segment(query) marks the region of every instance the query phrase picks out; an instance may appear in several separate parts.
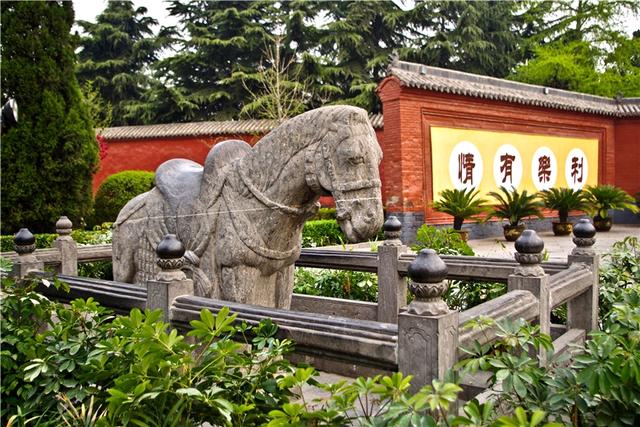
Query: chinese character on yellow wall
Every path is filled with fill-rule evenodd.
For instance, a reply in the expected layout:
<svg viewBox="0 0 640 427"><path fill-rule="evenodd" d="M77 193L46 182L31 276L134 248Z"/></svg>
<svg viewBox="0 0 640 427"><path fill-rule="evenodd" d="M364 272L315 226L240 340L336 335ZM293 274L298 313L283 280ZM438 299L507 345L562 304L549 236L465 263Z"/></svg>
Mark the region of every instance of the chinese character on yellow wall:
<svg viewBox="0 0 640 427"><path fill-rule="evenodd" d="M478 130L431 127L431 135L432 171L433 193L436 197L441 190L453 188L477 188L483 193L496 190L501 186L534 192L556 187L582 188L587 185L596 185L598 170L598 139L577 138Z"/></svg>

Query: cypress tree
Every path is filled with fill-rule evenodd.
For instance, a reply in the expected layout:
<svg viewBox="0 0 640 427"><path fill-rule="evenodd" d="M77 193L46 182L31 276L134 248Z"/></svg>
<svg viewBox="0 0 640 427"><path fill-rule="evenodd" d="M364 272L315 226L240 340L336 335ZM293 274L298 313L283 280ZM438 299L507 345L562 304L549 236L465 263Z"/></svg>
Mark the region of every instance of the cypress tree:
<svg viewBox="0 0 640 427"><path fill-rule="evenodd" d="M2 136L1 163L2 201L2 233L11 233L22 227L28 227L35 232L53 231L57 217L67 215L78 227L90 212L92 200L91 180L98 161L98 148L93 129L75 77L75 64L74 43L70 31L74 18L72 2L32 2L7 2L2 4L1 17L3 41L1 46L3 95L15 98L19 106L19 123Z"/></svg>
<svg viewBox="0 0 640 427"><path fill-rule="evenodd" d="M150 65L157 60L157 55L167 41L167 34L154 35L152 26L157 24L156 20L146 15L147 9L143 7L134 9L132 1L110 1L103 12L97 16L97 22L78 21L86 33L81 40L81 50L78 55L80 60L77 73L80 83L92 82L92 87L99 92L101 98L110 103L113 109L112 120L114 125L122 125L139 124L144 122L135 109L129 108L131 104L142 99L144 93L151 85L150 75L146 72Z"/></svg>

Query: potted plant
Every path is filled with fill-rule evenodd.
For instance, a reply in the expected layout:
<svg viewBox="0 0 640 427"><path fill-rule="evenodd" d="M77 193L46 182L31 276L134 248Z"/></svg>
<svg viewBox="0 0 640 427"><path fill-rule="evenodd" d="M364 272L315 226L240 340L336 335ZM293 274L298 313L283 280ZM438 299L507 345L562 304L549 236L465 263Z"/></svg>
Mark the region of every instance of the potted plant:
<svg viewBox="0 0 640 427"><path fill-rule="evenodd" d="M559 236L567 235L571 234L573 225L568 219L569 210L586 210L585 194L580 190L575 190L568 188L551 188L540 193L540 196L546 208L558 211L559 220L552 222L554 235Z"/></svg>
<svg viewBox="0 0 640 427"><path fill-rule="evenodd" d="M454 217L453 229L457 231L461 234L462 239L466 241L468 237L468 231L461 231L464 220L486 211L486 209L483 205L488 201L479 197L479 192L473 188L460 190L456 189L450 190L449 188L439 193L440 199L433 203L433 208L437 211L448 214Z"/></svg>
<svg viewBox="0 0 640 427"><path fill-rule="evenodd" d="M636 214L639 210L633 197L620 188L613 185L599 185L597 186L588 186L586 190L588 207L593 215L593 222L597 231L609 231L612 225L612 221L608 214L608 210L620 210L627 209Z"/></svg>
<svg viewBox="0 0 640 427"><path fill-rule="evenodd" d="M490 192L489 195L496 199L498 203L491 210L490 216L508 220L509 224L503 226L505 239L508 241L516 241L526 227L520 222L524 217L535 216L542 219L542 214L541 209L543 206L542 202L538 201L536 194L528 194L526 190L520 192L516 189L509 190L502 186L499 192Z"/></svg>

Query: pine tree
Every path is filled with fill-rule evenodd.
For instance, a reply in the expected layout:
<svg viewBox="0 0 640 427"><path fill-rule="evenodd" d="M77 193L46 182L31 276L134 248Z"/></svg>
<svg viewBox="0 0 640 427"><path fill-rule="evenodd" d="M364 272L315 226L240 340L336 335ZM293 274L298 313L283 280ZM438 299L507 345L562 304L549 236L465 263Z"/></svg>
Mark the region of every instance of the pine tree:
<svg viewBox="0 0 640 427"><path fill-rule="evenodd" d="M405 32L406 14L392 1L373 1L367 0L356 2L327 2L321 4L326 8L325 15L329 22L321 29L320 46L323 67L319 70L320 77L340 89L330 101L355 105L373 112L380 111L381 106L375 92L378 83L385 75L393 51L403 46L406 40Z"/></svg>
<svg viewBox="0 0 640 427"><path fill-rule="evenodd" d="M519 1L485 1L471 2L449 1L421 2L408 13L411 21L412 43L404 52L405 56L414 61L439 67L498 77L506 77L524 56L523 37L527 28L522 15L518 15Z"/></svg>
<svg viewBox="0 0 640 427"><path fill-rule="evenodd" d="M92 198L91 189L92 174L97 166L97 145L93 129L75 77L75 47L70 32L74 16L71 2L9 2L3 3L1 12L2 34L1 56L2 60L2 84L3 96L15 97L20 109L18 124L2 136L1 180L2 184L2 233L11 233L22 227L29 227L33 232L52 231L59 215L67 215L79 227L90 212Z"/></svg>
<svg viewBox="0 0 640 427"><path fill-rule="evenodd" d="M275 30L275 23L271 17L278 14L273 1L235 1L219 2L174 0L169 8L171 15L178 17L182 36L173 40L177 45L177 54L158 62L156 69L157 75L166 76L165 86L172 88L175 96L184 96L184 99L175 98L176 104L183 106L183 120L200 120L223 119L237 117L245 100L249 97L242 82L246 74L254 72L261 62L263 48L269 44L269 37Z"/></svg>
<svg viewBox="0 0 640 427"><path fill-rule="evenodd" d="M134 9L132 1L110 1L95 23L84 21L77 22L87 34L81 38L81 50L78 55L80 59L77 74L80 83L91 82L93 88L98 91L102 99L112 105L113 125L139 124L143 122L138 110L131 108L131 104L142 99L144 93L151 85L150 76L148 70L150 65L157 60L158 53L167 44L169 35L166 31L157 36L153 34L152 26L157 25L157 21L146 15L147 11L145 7Z"/></svg>

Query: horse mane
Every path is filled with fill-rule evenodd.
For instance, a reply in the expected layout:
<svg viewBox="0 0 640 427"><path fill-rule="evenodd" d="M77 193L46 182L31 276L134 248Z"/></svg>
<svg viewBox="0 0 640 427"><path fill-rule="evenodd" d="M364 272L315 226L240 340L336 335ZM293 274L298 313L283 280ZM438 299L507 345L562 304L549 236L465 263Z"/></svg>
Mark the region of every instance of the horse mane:
<svg viewBox="0 0 640 427"><path fill-rule="evenodd" d="M297 153L322 140L330 131L337 134L344 132L346 137L350 125L358 123L369 125L368 116L365 110L351 106L339 105L323 107L309 111L287 120L278 126L260 140L253 148L249 154L242 159L239 167L250 167L254 173L252 177L256 186L263 190L271 186L276 180L286 165Z"/></svg>

